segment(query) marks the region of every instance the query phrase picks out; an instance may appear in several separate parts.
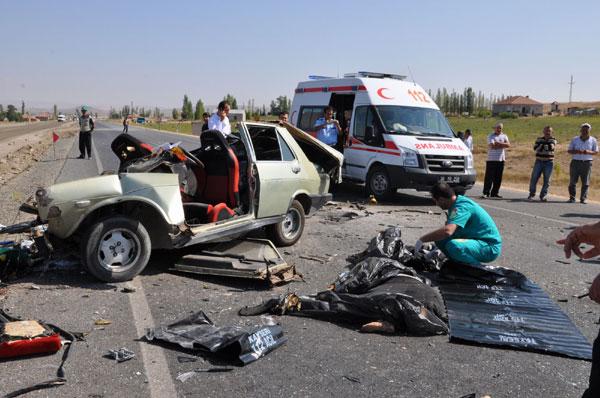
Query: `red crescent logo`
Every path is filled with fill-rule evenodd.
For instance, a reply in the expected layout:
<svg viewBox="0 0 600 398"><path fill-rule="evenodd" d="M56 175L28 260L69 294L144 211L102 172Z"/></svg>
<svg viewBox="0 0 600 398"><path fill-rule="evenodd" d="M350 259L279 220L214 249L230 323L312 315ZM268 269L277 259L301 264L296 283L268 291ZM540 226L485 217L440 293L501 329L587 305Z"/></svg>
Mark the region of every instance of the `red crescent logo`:
<svg viewBox="0 0 600 398"><path fill-rule="evenodd" d="M377 90L377 93L381 98L389 100L394 99L394 97L389 97L384 95L383 92L384 90L388 90L388 88L381 88Z"/></svg>

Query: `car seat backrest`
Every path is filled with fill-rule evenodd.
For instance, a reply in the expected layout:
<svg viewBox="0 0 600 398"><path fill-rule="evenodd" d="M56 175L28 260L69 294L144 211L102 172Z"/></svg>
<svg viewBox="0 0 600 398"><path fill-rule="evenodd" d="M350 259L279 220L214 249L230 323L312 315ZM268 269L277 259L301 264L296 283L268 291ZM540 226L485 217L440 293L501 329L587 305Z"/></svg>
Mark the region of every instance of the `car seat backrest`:
<svg viewBox="0 0 600 398"><path fill-rule="evenodd" d="M209 130L202 133L201 139L200 158L204 165L204 186L200 196L203 202L215 205L221 203L225 203L231 208L236 208L239 204L239 164L237 158L224 137L221 132L214 130Z"/></svg>

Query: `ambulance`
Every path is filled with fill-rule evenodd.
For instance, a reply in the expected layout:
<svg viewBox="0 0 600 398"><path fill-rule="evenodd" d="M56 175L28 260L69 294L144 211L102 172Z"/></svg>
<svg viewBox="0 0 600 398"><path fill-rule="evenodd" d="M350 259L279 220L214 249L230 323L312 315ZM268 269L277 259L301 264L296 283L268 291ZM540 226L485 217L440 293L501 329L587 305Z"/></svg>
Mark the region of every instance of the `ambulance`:
<svg viewBox="0 0 600 398"><path fill-rule="evenodd" d="M406 188L427 191L437 182L448 182L460 195L472 187L476 179L473 156L461 139L457 138L445 117L425 90L415 83L406 81L405 76L383 73L359 72L347 74L342 78L311 76L308 81L300 82L296 88L290 114L290 122L299 128L316 136L315 122L322 117L327 106L333 107L337 120L345 133L343 138L339 139L336 148L344 154L342 176L344 180L364 183L368 192L378 198L390 197L397 189Z"/></svg>

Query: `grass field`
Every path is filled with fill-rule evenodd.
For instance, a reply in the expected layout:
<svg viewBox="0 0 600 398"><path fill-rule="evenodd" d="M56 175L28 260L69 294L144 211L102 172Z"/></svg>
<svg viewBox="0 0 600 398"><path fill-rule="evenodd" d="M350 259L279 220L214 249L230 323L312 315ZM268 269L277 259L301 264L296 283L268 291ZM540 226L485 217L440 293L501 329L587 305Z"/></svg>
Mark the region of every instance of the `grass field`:
<svg viewBox="0 0 600 398"><path fill-rule="evenodd" d="M507 159L503 179L503 186L509 186L520 189L528 190L530 175L535 159L533 148L533 144L536 138L542 135L543 126L549 125L553 127L555 137L558 141L550 192L552 194L568 197L569 167L571 156L567 152L568 144L573 137L579 134L579 126L586 121L592 125L592 136L596 130L600 130L600 116L556 116L554 117L542 117L499 120L491 118L486 119L478 118L450 117L449 121L455 131L463 131L469 127L474 135L474 151L475 163L478 174L478 181L483 181L487 151L486 139L488 134L492 132L494 124L498 121L504 123L504 130L512 144L507 153ZM600 201L600 190L598 186L600 182L600 170L593 170L589 194L591 200ZM539 194L542 182L540 177L536 194Z"/></svg>

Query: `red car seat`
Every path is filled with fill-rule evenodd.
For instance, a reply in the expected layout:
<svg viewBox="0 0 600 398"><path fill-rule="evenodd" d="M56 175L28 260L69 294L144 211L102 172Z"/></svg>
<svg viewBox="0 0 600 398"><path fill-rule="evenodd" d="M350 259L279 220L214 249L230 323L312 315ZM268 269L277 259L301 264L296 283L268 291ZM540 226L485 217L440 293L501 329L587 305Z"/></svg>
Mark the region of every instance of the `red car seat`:
<svg viewBox="0 0 600 398"><path fill-rule="evenodd" d="M211 205L207 213L209 223L231 217L236 213L231 209L235 209L240 205L239 190L239 161L221 132L214 130L203 131L201 138L201 147L198 154L198 158L204 164L204 168L196 173L198 188L195 196L197 201Z"/></svg>

